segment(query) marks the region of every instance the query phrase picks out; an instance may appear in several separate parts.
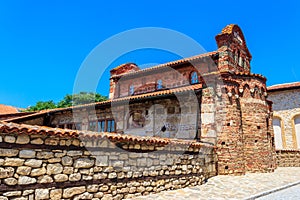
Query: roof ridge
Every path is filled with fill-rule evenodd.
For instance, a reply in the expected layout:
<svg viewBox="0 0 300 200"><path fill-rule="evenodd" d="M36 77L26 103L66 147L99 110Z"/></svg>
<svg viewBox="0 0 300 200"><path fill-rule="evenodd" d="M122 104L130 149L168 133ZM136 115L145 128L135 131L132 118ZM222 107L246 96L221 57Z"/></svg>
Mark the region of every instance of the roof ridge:
<svg viewBox="0 0 300 200"><path fill-rule="evenodd" d="M142 72L145 72L157 69L164 67L175 65L180 63L194 60L208 56L215 54L219 52L217 49L216 51L204 52L206 53L196 55L186 58L184 58L172 61L165 63L160 64L147 68L136 71L131 72L126 74L118 75L111 76L113 77L111 78L116 77L123 76L127 76L135 74Z"/></svg>
<svg viewBox="0 0 300 200"><path fill-rule="evenodd" d="M70 137L82 139L87 138L106 138L113 141L127 142L148 143L155 143L160 145L177 144L182 144L191 146L196 147L201 147L205 146L209 147L213 147L213 145L203 143L193 140L188 140L168 138L163 138L147 136L139 136L124 134L104 132L96 132L84 130L83 131L77 130L54 128L43 126L34 125L20 124L10 122L10 123L1 121L0 124L0 131L6 133L14 133L19 132L26 134L39 134L54 135L60 137Z"/></svg>

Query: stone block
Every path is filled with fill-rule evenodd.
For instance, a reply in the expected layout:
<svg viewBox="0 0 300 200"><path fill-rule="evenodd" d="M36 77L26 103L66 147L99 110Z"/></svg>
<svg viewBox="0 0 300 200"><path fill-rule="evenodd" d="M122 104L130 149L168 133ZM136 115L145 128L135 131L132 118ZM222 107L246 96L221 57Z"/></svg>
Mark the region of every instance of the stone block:
<svg viewBox="0 0 300 200"><path fill-rule="evenodd" d="M41 167L42 163L42 160L33 159L29 159L27 160L26 160L24 164L27 166L34 167L32 168L37 168Z"/></svg>
<svg viewBox="0 0 300 200"><path fill-rule="evenodd" d="M41 167L43 168L32 169L32 172L31 170L30 176L40 176L46 174L46 172L47 172L45 167Z"/></svg>
<svg viewBox="0 0 300 200"><path fill-rule="evenodd" d="M7 135L5 136L4 137L4 142L11 143L15 143L16 139L14 136Z"/></svg>
<svg viewBox="0 0 300 200"><path fill-rule="evenodd" d="M63 170L63 168L61 164L60 163L56 163L54 164L48 164L47 167L47 174L49 175L56 174L60 174Z"/></svg>
<svg viewBox="0 0 300 200"><path fill-rule="evenodd" d="M15 149L8 149L0 148L0 156L3 157L10 157L17 156L19 152L19 150Z"/></svg>
<svg viewBox="0 0 300 200"><path fill-rule="evenodd" d="M38 152L37 154L37 158L40 159L49 159L54 157L54 156L53 152L49 152L43 151L42 152Z"/></svg>
<svg viewBox="0 0 300 200"><path fill-rule="evenodd" d="M3 196L10 197L17 196L21 196L21 193L23 192L19 191L10 191L12 192L7 192L3 193Z"/></svg>
<svg viewBox="0 0 300 200"><path fill-rule="evenodd" d="M96 156L96 160L95 165L98 166L108 166L109 162L108 160L108 156Z"/></svg>
<svg viewBox="0 0 300 200"><path fill-rule="evenodd" d="M22 166L25 160L24 159L14 158L5 158L4 162L4 166Z"/></svg>
<svg viewBox="0 0 300 200"><path fill-rule="evenodd" d="M82 151L78 151L70 150L72 151L68 151L67 154L67 155L72 157L79 156L80 156L84 153Z"/></svg>
<svg viewBox="0 0 300 200"><path fill-rule="evenodd" d="M47 175L45 175L38 177L38 178L37 182L40 183L52 183L53 182L53 178L51 176Z"/></svg>
<svg viewBox="0 0 300 200"><path fill-rule="evenodd" d="M74 196L75 195L84 193L86 190L85 186L79 186L81 187L77 187L67 188L63 190L63 198L70 198Z"/></svg>
<svg viewBox="0 0 300 200"><path fill-rule="evenodd" d="M39 145L44 143L44 142L41 138L37 138L33 140L29 143Z"/></svg>
<svg viewBox="0 0 300 200"><path fill-rule="evenodd" d="M74 165L75 168L90 168L94 165L95 161L87 158L79 158L75 160Z"/></svg>
<svg viewBox="0 0 300 200"><path fill-rule="evenodd" d="M55 177L54 178L55 182L63 182L68 181L69 178L68 175L64 174L57 174L53 176Z"/></svg>
<svg viewBox="0 0 300 200"><path fill-rule="evenodd" d="M16 142L18 144L28 144L30 141L30 137L27 135L18 135Z"/></svg>
<svg viewBox="0 0 300 200"><path fill-rule="evenodd" d="M63 158L62 156L62 164L65 166L71 166L73 164L73 160L72 157L68 156L64 156Z"/></svg>
<svg viewBox="0 0 300 200"><path fill-rule="evenodd" d="M16 172L20 175L29 175L31 171L31 167L25 166L20 166L18 167Z"/></svg>
<svg viewBox="0 0 300 200"><path fill-rule="evenodd" d="M81 178L81 174L79 173L73 173L75 174L70 174L69 179L71 181L79 181Z"/></svg>
<svg viewBox="0 0 300 200"><path fill-rule="evenodd" d="M35 158L36 152L33 150L21 150L19 153L19 157L22 158Z"/></svg>
<svg viewBox="0 0 300 200"><path fill-rule="evenodd" d="M6 178L5 180L4 178L4 183L8 185L16 185L18 183L17 179L13 178Z"/></svg>
<svg viewBox="0 0 300 200"><path fill-rule="evenodd" d="M58 200L62 198L62 189L54 189L50 191L50 198L53 199Z"/></svg>
<svg viewBox="0 0 300 200"><path fill-rule="evenodd" d="M35 192L35 199L38 200L49 199L49 189L36 189Z"/></svg>
<svg viewBox="0 0 300 200"><path fill-rule="evenodd" d="M18 184L21 185L26 185L36 183L36 179L28 176L20 176L18 180Z"/></svg>

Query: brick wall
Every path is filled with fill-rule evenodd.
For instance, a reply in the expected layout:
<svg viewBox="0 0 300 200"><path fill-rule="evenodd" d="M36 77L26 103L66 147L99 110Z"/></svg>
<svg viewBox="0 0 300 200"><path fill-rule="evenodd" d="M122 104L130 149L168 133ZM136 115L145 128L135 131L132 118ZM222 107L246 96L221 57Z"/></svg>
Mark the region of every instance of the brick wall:
<svg viewBox="0 0 300 200"><path fill-rule="evenodd" d="M216 159L213 146L205 145L198 143L187 143L179 141L160 139L153 139L150 143L139 137L122 141L116 140L110 134L109 140L101 134L90 133L86 134L81 133L78 137L57 136L52 134L60 129L47 129L49 134L29 134L35 127L30 127L12 131L1 131L0 136L0 199L7 199L15 198L26 199L106 199L120 199L167 190L202 184L207 178L216 175L215 165Z"/></svg>

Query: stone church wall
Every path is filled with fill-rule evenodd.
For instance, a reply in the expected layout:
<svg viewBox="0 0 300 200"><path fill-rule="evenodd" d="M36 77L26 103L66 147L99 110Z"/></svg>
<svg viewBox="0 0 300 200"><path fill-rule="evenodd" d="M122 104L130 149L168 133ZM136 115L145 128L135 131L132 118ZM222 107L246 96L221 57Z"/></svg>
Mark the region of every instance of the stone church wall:
<svg viewBox="0 0 300 200"><path fill-rule="evenodd" d="M268 97L273 103L273 105L274 117L280 119L282 123L281 131L282 135L282 145L283 143L282 149L298 149L296 141L296 137L294 127L294 117L299 116L300 114L300 89L295 89L291 90L279 91L270 92Z"/></svg>

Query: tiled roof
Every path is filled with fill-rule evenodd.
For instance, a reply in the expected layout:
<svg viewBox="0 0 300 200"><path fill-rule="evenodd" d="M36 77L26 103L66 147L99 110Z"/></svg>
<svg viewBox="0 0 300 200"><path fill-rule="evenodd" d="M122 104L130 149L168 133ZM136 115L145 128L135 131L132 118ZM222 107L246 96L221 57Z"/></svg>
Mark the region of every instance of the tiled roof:
<svg viewBox="0 0 300 200"><path fill-rule="evenodd" d="M130 64L135 65L137 64L130 62L129 63L125 63L120 65L116 67L109 71L115 71L127 65L132 65Z"/></svg>
<svg viewBox="0 0 300 200"><path fill-rule="evenodd" d="M17 113L12 113L4 114L0 114L0 120L4 120L17 117L28 115L29 115L37 112L19 112Z"/></svg>
<svg viewBox="0 0 300 200"><path fill-rule="evenodd" d="M212 145L201 143L194 140L185 140L177 139L163 138L155 137L135 136L131 135L103 132L80 131L67 129L53 128L43 126L19 124L13 123L0 122L0 132L5 133L10 133L27 134L31 135L38 134L53 136L64 137L69 137L82 139L87 138L97 139L106 138L113 142L130 142L152 144L164 145L173 144L188 145L194 147L200 147L207 146L212 147Z"/></svg>
<svg viewBox="0 0 300 200"><path fill-rule="evenodd" d="M268 92L272 92L286 90L295 89L300 88L300 82L295 82L291 83L287 83L275 85L267 87Z"/></svg>
<svg viewBox="0 0 300 200"><path fill-rule="evenodd" d="M11 106L0 104L0 114L4 114L17 113L19 112L18 108Z"/></svg>
<svg viewBox="0 0 300 200"><path fill-rule="evenodd" d="M233 28L235 25L236 24L231 24L229 25L228 25L224 28L222 30L222 34L228 34L232 33L233 29Z"/></svg>
<svg viewBox="0 0 300 200"><path fill-rule="evenodd" d="M102 105L109 105L112 103L122 102L124 101L137 100L147 98L170 95L183 92L189 91L193 91L202 89L202 84L197 84L193 85L190 85L182 87L171 89L162 90L148 93L141 94L130 96L123 97L105 101L87 104L79 105L66 108L59 108L55 109L45 110L32 114L26 116L18 117L6 120L4 120L8 122L12 121L14 122L23 119L36 116L43 115L47 113L51 113L56 112L83 108L88 107L92 107Z"/></svg>
<svg viewBox="0 0 300 200"><path fill-rule="evenodd" d="M123 75L121 76L126 76L133 75L138 73L147 72L154 70L160 69L162 68L174 66L180 64L191 62L196 60L202 58L214 55L218 53L218 51L213 51L211 52L210 52L194 56L187 58L182 59L170 62L158 65L149 68L143 69L142 69L138 71L131 72ZM113 76L112 77L112 78L117 77L119 76L117 75Z"/></svg>

